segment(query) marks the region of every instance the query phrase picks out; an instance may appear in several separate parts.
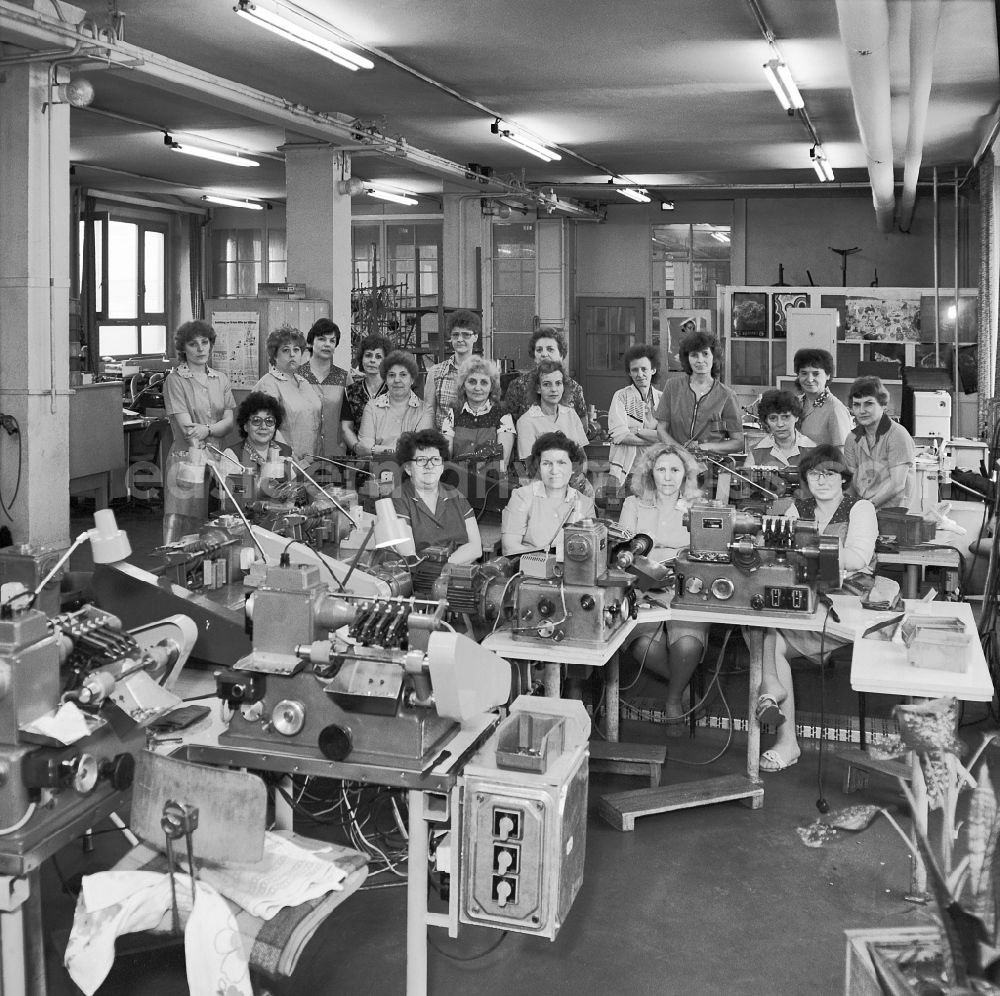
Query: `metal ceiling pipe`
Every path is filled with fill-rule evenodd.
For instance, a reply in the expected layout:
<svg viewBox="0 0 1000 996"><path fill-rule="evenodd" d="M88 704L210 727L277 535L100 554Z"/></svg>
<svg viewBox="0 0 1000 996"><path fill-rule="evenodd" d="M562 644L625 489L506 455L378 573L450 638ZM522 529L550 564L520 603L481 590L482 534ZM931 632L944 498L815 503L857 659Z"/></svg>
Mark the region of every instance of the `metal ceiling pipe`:
<svg viewBox="0 0 1000 996"><path fill-rule="evenodd" d="M891 232L895 213L889 58L889 16L887 0L836 0L840 37L845 50L856 119L862 144L866 153L878 231Z"/></svg>
<svg viewBox="0 0 1000 996"><path fill-rule="evenodd" d="M903 184L898 211L898 226L904 233L910 230L915 204L917 183L922 157L933 71L933 60L939 28L941 9L941 0L921 0L915 4L910 0L910 29L909 48L910 68L909 115L907 141L904 159Z"/></svg>

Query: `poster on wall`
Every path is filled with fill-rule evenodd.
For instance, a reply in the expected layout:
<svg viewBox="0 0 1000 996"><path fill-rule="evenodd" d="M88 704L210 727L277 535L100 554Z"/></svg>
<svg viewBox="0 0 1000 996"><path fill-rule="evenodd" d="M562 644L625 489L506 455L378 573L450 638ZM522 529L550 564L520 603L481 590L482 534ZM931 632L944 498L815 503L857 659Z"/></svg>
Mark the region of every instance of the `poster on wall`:
<svg viewBox="0 0 1000 996"><path fill-rule="evenodd" d="M782 339L787 338L787 310L794 308L808 308L810 304L809 294L799 292L789 293L776 293L772 295L772 337Z"/></svg>
<svg viewBox="0 0 1000 996"><path fill-rule="evenodd" d="M885 290L876 295L847 296L847 314L845 340L852 341L916 342L920 340L921 316L921 298L911 292Z"/></svg>
<svg viewBox="0 0 1000 996"><path fill-rule="evenodd" d="M669 371L679 371L683 369L678 350L682 338L690 332L701 331L712 333L713 312L708 309L661 309L659 311L660 333L659 347Z"/></svg>
<svg viewBox="0 0 1000 996"><path fill-rule="evenodd" d="M765 338L767 334L767 294L763 292L733 292L731 299L731 326L733 338Z"/></svg>
<svg viewBox="0 0 1000 996"><path fill-rule="evenodd" d="M216 339L212 353L212 366L229 377L232 389L249 389L259 380L258 361L259 314L255 312L212 312L210 320L216 332Z"/></svg>

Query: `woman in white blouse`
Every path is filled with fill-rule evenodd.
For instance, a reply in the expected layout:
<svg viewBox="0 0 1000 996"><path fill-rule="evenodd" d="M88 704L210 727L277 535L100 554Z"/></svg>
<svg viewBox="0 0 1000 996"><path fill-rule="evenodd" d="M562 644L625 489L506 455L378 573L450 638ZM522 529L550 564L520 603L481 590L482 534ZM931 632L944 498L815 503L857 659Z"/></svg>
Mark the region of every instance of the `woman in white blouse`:
<svg viewBox="0 0 1000 996"><path fill-rule="evenodd" d="M799 470L806 497L797 499L793 507L798 518L815 520L821 534L839 536L842 542L841 569L849 573L872 574L878 528L875 508L870 501L849 496L846 492L853 475L845 465L839 447L823 443L801 460ZM803 656L820 663L837 648L851 641L828 634L782 630L766 635L762 678L756 710L759 721L777 726L777 737L773 746L760 756L760 770L768 772L780 771L796 763L800 755L795 729L794 698L788 656Z"/></svg>
<svg viewBox="0 0 1000 996"><path fill-rule="evenodd" d="M657 378L660 361L658 351L651 345L641 344L630 347L625 354L625 368L632 383L614 393L608 412L608 430L611 440L609 451L609 475L620 484L624 483L636 460L643 450L658 440L655 412L662 392L653 386Z"/></svg>

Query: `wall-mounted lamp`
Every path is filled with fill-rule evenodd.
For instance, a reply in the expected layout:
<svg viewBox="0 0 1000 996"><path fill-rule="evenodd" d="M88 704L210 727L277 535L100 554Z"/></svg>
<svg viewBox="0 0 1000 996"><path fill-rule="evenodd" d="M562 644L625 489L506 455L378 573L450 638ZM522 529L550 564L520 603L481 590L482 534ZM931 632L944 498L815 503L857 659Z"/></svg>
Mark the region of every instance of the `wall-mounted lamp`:
<svg viewBox="0 0 1000 996"><path fill-rule="evenodd" d="M547 162L561 160L561 154L549 148L541 141L520 131L516 131L506 126L498 117L491 126L491 132L497 135L503 140Z"/></svg>
<svg viewBox="0 0 1000 996"><path fill-rule="evenodd" d="M511 206L504 202L488 198L483 198L480 203L482 216L487 217L496 217L502 220L506 220L510 218L512 211Z"/></svg>
<svg viewBox="0 0 1000 996"><path fill-rule="evenodd" d="M796 109L804 108L804 101L796 85L786 64L778 59L773 59L763 65L763 70L766 77L784 109L791 115Z"/></svg>
<svg viewBox="0 0 1000 996"><path fill-rule="evenodd" d="M337 185L337 189L340 194L352 197L356 196L364 192L365 188L364 181L357 177L351 177L346 180L339 181Z"/></svg>
<svg viewBox="0 0 1000 996"><path fill-rule="evenodd" d="M78 108L88 106L93 102L95 95L94 87L89 80L83 77L77 77L65 83L58 84L53 87L51 104L62 103Z"/></svg>
<svg viewBox="0 0 1000 996"><path fill-rule="evenodd" d="M834 172L827 158L824 150L821 144L816 144L810 148L811 163L817 175L818 179L822 182L829 182L834 180Z"/></svg>
<svg viewBox="0 0 1000 996"><path fill-rule="evenodd" d="M243 200L214 195L203 195L201 199L206 202L227 206L257 211L264 210L266 205L262 203L248 200Z"/></svg>
<svg viewBox="0 0 1000 996"><path fill-rule="evenodd" d="M197 145L193 145L186 142L176 142L168 132L164 134L164 144L172 151L196 157L242 167L255 167L259 165L258 161L235 154L223 152Z"/></svg>
<svg viewBox="0 0 1000 996"><path fill-rule="evenodd" d="M258 26L286 39L294 42L352 71L374 68L374 63L369 59L313 31L301 24L271 10L253 3L248 0L238 0L237 5L233 8L235 12Z"/></svg>

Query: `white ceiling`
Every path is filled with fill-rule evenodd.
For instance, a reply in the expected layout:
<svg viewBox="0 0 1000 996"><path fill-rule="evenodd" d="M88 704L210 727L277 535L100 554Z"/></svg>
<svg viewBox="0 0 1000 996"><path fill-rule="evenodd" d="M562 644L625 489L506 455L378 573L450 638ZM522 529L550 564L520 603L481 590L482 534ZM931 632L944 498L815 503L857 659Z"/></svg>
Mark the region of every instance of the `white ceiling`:
<svg viewBox="0 0 1000 996"><path fill-rule="evenodd" d="M809 161L810 138L802 120L783 113L760 68L772 55L747 0L352 0L301 0L300 6L355 39L363 49L384 54L413 73L374 53L375 70L351 73L236 16L232 0L117 0L127 43L313 110L374 122L382 133L462 165L473 161L530 185L553 185L559 195L586 202L629 203L606 186L602 169L627 177L666 199L724 188L817 183ZM195 201L206 191L278 200L285 196L281 147L287 141L316 141L315 130L287 134L267 117L178 84L166 89L143 70L87 68L97 93L92 108L71 111L71 148L76 184ZM999 83L995 0L944 0L922 166L968 169L998 110ZM866 160L858 135L834 0L758 0L758 5L805 98L806 110L840 182L866 182ZM898 179L907 129L909 6L890 1L893 139ZM213 164L168 152L158 127L170 129L175 137L214 139L267 157L256 170ZM442 179L409 161L368 154L354 157L354 174L370 179L389 178L429 195L442 190ZM562 161L547 164L500 141L490 133L491 111L563 149ZM7 17L0 26L4 57L47 46ZM107 21L109 0L84 0L79 4L99 26ZM36 0L38 15L54 20L52 0ZM130 123L95 111L109 112L144 123Z"/></svg>

